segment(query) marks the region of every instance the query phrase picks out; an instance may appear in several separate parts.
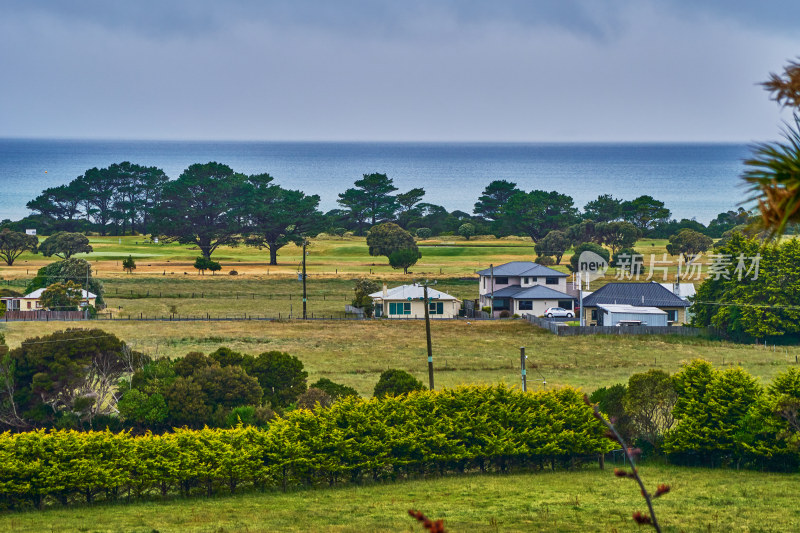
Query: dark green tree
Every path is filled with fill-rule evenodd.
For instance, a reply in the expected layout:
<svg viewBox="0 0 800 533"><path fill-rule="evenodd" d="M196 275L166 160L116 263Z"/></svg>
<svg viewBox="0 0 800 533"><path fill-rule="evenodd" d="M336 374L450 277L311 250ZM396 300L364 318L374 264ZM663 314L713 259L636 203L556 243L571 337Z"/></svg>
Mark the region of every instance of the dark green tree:
<svg viewBox="0 0 800 533"><path fill-rule="evenodd" d="M584 220L576 224L569 226L565 231L566 235L573 246L577 246L587 242L592 242L598 244L602 244L602 239L597 231L595 222L591 220Z"/></svg>
<svg viewBox="0 0 800 533"><path fill-rule="evenodd" d="M475 235L475 226L471 223L463 223L458 229L458 233L467 240L468 240Z"/></svg>
<svg viewBox="0 0 800 533"><path fill-rule="evenodd" d="M207 402L202 387L191 377L178 377L167 386L164 395L168 409L168 422L174 426L184 426L200 428L208 424L213 412L211 405Z"/></svg>
<svg viewBox="0 0 800 533"><path fill-rule="evenodd" d="M627 391L627 386L624 384L617 384L607 387L601 387L595 390L589 398L591 403L597 404L600 411L610 419L614 421L614 426L626 442L632 442L634 438L635 434L631 418L625 410L623 400Z"/></svg>
<svg viewBox="0 0 800 533"><path fill-rule="evenodd" d="M422 227L421 227L416 230L416 237L423 240L428 239L432 236L432 232L430 228Z"/></svg>
<svg viewBox="0 0 800 533"><path fill-rule="evenodd" d="M564 253L570 248L571 244L570 240L565 232L557 230L553 230L535 244L535 250L538 256L550 256L555 257L555 263L559 264Z"/></svg>
<svg viewBox="0 0 800 533"><path fill-rule="evenodd" d="M214 409L220 407L228 409L238 406L247 405L260 405L263 395L263 391L255 377L249 376L241 366L220 366L215 364L197 369L192 375L194 382L200 386L205 396L207 403Z"/></svg>
<svg viewBox="0 0 800 533"><path fill-rule="evenodd" d="M380 290L380 285L375 281L365 278L361 278L356 281L354 288L354 298L352 301L352 306L363 309L366 317L372 317L374 309L373 299L369 295Z"/></svg>
<svg viewBox="0 0 800 533"><path fill-rule="evenodd" d="M307 388L306 379L308 374L304 369L302 362L296 357L280 351L269 351L256 356L246 369L248 375L256 377L264 392L264 400L268 401L272 407L285 407L294 402Z"/></svg>
<svg viewBox="0 0 800 533"><path fill-rule="evenodd" d="M504 180L494 180L485 189L474 206L474 213L491 221L494 221L500 218L503 207L513 195L520 192L515 183Z"/></svg>
<svg viewBox="0 0 800 533"><path fill-rule="evenodd" d="M71 256L78 253L90 253L94 250L89 243L89 239L84 235L79 233L58 232L44 239L39 249L45 257L50 257L54 255L63 259L70 259Z"/></svg>
<svg viewBox="0 0 800 533"><path fill-rule="evenodd" d="M389 222L372 227L367 236L366 242L369 248L369 254L372 256L389 256L394 252L401 249L411 249L416 248L415 240L411 234L396 224Z"/></svg>
<svg viewBox="0 0 800 533"><path fill-rule="evenodd" d="M319 196L315 195L308 196L300 191L290 190L271 184L272 178L267 174L249 176L245 187L246 207L246 244L269 249L270 265L277 265L277 254L279 249L290 243L301 245L304 239L317 235L323 226L322 214L318 210Z"/></svg>
<svg viewBox="0 0 800 533"><path fill-rule="evenodd" d="M396 199L398 207L397 220L402 227L407 228L408 224L413 218L417 218L419 215L419 211L416 207L421 201L424 196L425 192L423 188L414 188L405 193L396 194Z"/></svg>
<svg viewBox="0 0 800 533"><path fill-rule="evenodd" d="M376 398L382 398L386 396L395 396L415 391L427 390L423 384L408 372L398 369L390 369L382 372L372 395Z"/></svg>
<svg viewBox="0 0 800 533"><path fill-rule="evenodd" d="M214 162L204 164L194 164L187 168L178 179L167 183L164 187L162 200L153 213L153 233L161 236L165 242L175 241L184 244L196 245L205 259L210 260L213 253L219 246L239 244L244 227L243 220L243 207L246 176L236 173L228 166Z"/></svg>
<svg viewBox="0 0 800 533"><path fill-rule="evenodd" d="M80 214L80 205L83 200L78 183L74 181L67 185L63 185L56 187L46 189L36 198L27 203L26 207L32 211L40 214L46 218L56 220L68 231L73 231L78 224L76 219Z"/></svg>
<svg viewBox="0 0 800 533"><path fill-rule="evenodd" d="M197 257L193 266L202 274L207 270L214 272L221 270L221 266L218 262L202 257Z"/></svg>
<svg viewBox="0 0 800 533"><path fill-rule="evenodd" d="M691 229L683 229L678 234L670 236L669 243L666 247L668 253L674 256L679 255L683 255L685 260L689 261L691 256L707 251L713 244L713 240L709 237Z"/></svg>
<svg viewBox="0 0 800 533"><path fill-rule="evenodd" d="M124 259L122 263L122 268L130 274L131 274L134 269L136 269L136 265L135 260L131 257L133 256L129 255L128 258Z"/></svg>
<svg viewBox="0 0 800 533"><path fill-rule="evenodd" d="M12 266L15 260L24 252L29 251L35 254L38 252L38 240L36 236L3 228L0 232L0 257L8 266Z"/></svg>
<svg viewBox="0 0 800 533"><path fill-rule="evenodd" d="M641 231L630 222L622 221L600 223L595 226L596 231L602 244L609 246L613 255L622 248L629 248L634 246L637 241L641 236Z"/></svg>
<svg viewBox="0 0 800 533"><path fill-rule="evenodd" d="M577 272L579 268L579 259L582 252L587 251L593 252L604 258L608 263L610 260L610 254L608 250L597 244L589 242L587 242L578 246L573 250L573 254L570 258L570 263L569 267L572 272Z"/></svg>
<svg viewBox="0 0 800 533"><path fill-rule="evenodd" d="M632 424L638 437L647 442L656 450L660 448L664 434L675 424L672 410L678 398L672 378L668 373L660 370L651 370L647 372L635 374L630 377L626 392L623 398L623 405L626 413L630 416Z"/></svg>
<svg viewBox="0 0 800 533"><path fill-rule="evenodd" d="M670 216L670 211L665 207L663 202L659 201L648 195L643 195L631 201L625 201L622 205L622 218L626 221L630 222L636 226L641 232L646 233L654 227L658 223L668 220Z"/></svg>
<svg viewBox="0 0 800 533"><path fill-rule="evenodd" d="M608 194L598 195L598 198L587 203L584 207L584 218L591 220L598 223L609 222L617 220L622 217L622 207L623 201L615 198Z"/></svg>
<svg viewBox="0 0 800 533"><path fill-rule="evenodd" d="M505 228L511 233L527 235L535 242L542 238L550 231L564 229L578 220L578 211L573 205L572 197L554 191L550 192L535 190L529 193L519 192L513 195L501 209L501 220Z"/></svg>
<svg viewBox="0 0 800 533"><path fill-rule="evenodd" d="M372 226L380 222L393 219L397 208L397 200L391 193L398 189L393 185L393 180L385 174L374 173L370 174L364 174L362 179L355 181L355 188L351 188L340 194L338 202L341 206L349 211L353 220L357 224L360 234L363 230L364 222L369 221Z"/></svg>
<svg viewBox="0 0 800 533"><path fill-rule="evenodd" d="M797 298L800 293L800 240L792 239L773 246L763 246L754 238L749 239L738 233L734 233L728 242L716 250L717 258L727 258L728 262L717 262L714 275L709 275L698 288L691 308L693 324L697 326L715 326L734 339L746 341L771 337L800 335L800 309Z"/></svg>
<svg viewBox="0 0 800 533"><path fill-rule="evenodd" d="M192 376L200 370L212 365L214 361L201 352L192 351L188 353L183 357L175 361L172 367L174 374L180 377L187 377Z"/></svg>
<svg viewBox="0 0 800 533"><path fill-rule="evenodd" d="M344 385L336 383L327 378L321 378L309 387L321 390L328 394L334 402L342 398L350 396L359 397L358 393L354 388Z"/></svg>
<svg viewBox="0 0 800 533"><path fill-rule="evenodd" d="M417 262L421 257L421 253L415 245L413 248L405 248L393 251L388 257L390 266L395 269L403 269L404 274L408 274L408 269L417 263Z"/></svg>

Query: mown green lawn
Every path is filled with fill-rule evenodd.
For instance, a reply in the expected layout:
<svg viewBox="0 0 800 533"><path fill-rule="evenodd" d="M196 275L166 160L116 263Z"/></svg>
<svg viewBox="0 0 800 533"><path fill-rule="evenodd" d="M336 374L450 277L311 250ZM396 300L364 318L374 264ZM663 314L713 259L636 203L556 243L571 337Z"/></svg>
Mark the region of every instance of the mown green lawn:
<svg viewBox="0 0 800 533"><path fill-rule="evenodd" d="M215 498L54 509L0 514L0 530L12 532L70 531L95 532L278 532L422 532L422 527L406 515L409 509L419 509L431 517L444 519L448 532L529 532L533 531L576 532L601 531L634 532L651 531L634 525L631 513L647 509L633 481L615 477L611 471L592 467L585 470L503 475L474 475L369 486L351 486L284 493L254 493ZM652 490L659 483L668 483L673 490L655 502L656 512L665 532L790 532L800 530L800 510L795 501L800 474L775 474L745 471L694 469L652 465L639 470Z"/></svg>

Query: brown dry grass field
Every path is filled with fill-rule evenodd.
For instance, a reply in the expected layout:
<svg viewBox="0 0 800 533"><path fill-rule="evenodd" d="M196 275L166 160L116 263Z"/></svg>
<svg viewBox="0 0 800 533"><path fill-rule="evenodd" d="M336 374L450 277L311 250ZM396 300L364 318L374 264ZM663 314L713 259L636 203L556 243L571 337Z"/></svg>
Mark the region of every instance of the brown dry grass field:
<svg viewBox="0 0 800 533"><path fill-rule="evenodd" d="M717 365L740 365L765 382L795 363L799 348L768 348L691 338L616 336L557 337L522 320L482 321L459 320L432 322L432 335L437 387L474 383L519 383L519 348L524 345L529 359L528 382L531 389L564 385L583 387L586 391L624 381L632 374L655 368L675 372L684 362L704 357ZM168 322L122 320L81 323L77 327L96 327L115 334L137 349L157 357L179 357L190 351L210 352L221 346L255 354L270 350L286 351L301 358L309 374L309 383L323 376L354 387L363 395L369 396L381 372L389 368L404 368L427 384L427 366L424 322L419 320L401 321L352 321L332 320ZM8 344L13 348L25 339L63 329L65 323L17 322L2 325Z"/></svg>

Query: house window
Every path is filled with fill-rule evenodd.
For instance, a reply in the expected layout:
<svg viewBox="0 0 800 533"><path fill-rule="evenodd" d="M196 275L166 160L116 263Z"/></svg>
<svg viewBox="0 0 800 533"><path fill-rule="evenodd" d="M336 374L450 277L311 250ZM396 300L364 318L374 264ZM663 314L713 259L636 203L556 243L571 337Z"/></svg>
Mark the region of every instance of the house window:
<svg viewBox="0 0 800 533"><path fill-rule="evenodd" d="M565 308L563 309L570 310L572 307L572 300L559 300L558 303L558 307Z"/></svg>
<svg viewBox="0 0 800 533"><path fill-rule="evenodd" d="M529 277L524 277L523 279L523 283L526 284L530 283L529 282Z"/></svg>
<svg viewBox="0 0 800 533"><path fill-rule="evenodd" d="M546 277L545 282L549 285L557 285L558 283L558 277Z"/></svg>
<svg viewBox="0 0 800 533"><path fill-rule="evenodd" d="M591 320L597 320L598 318L598 314L597 309L592 309L591 312Z"/></svg>
<svg viewBox="0 0 800 533"><path fill-rule="evenodd" d="M486 279L488 278L484 277L483 278L483 287L485 290L486 286Z"/></svg>
<svg viewBox="0 0 800 533"><path fill-rule="evenodd" d="M31 309L31 303L29 300L27 303L27 309Z"/></svg>
<svg viewBox="0 0 800 533"><path fill-rule="evenodd" d="M518 303L518 307L520 311L532 311L533 309L533 301L531 300L520 300Z"/></svg>
<svg viewBox="0 0 800 533"><path fill-rule="evenodd" d="M531 280L532 283L536 283L538 282L538 278L536 277L532 277Z"/></svg>
<svg viewBox="0 0 800 533"><path fill-rule="evenodd" d="M432 314L439 314L439 315L443 314L443 302L430 302L429 305L429 313Z"/></svg>
<svg viewBox="0 0 800 533"><path fill-rule="evenodd" d="M499 285L507 285L508 283L508 277L495 277L495 283Z"/></svg>
<svg viewBox="0 0 800 533"><path fill-rule="evenodd" d="M673 322L673 323L678 321L678 311L676 310L666 310L667 314L667 318L668 322Z"/></svg>
<svg viewBox="0 0 800 533"><path fill-rule="evenodd" d="M493 301L493 309L499 311L506 310L510 310L509 303L510 300L507 298L495 298Z"/></svg>
<svg viewBox="0 0 800 533"><path fill-rule="evenodd" d="M406 315L411 314L411 302L398 302L396 303L389 303L389 315Z"/></svg>

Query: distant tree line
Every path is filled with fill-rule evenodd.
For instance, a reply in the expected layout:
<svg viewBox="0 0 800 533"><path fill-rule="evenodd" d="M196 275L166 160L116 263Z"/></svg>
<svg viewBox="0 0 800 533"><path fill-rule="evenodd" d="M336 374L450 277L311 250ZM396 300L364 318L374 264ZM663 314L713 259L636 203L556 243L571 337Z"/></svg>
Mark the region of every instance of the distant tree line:
<svg viewBox="0 0 800 533"><path fill-rule="evenodd" d="M475 235L527 236L540 245L540 255L552 257L559 263L563 250L589 241L609 247L613 254L641 237L666 238L688 229L716 239L751 222L754 217L742 208L719 214L707 227L693 219L674 220L663 202L646 195L627 201L604 194L586 204L581 213L570 196L553 191L519 189L515 183L504 180L493 180L478 198L471 213L424 202L425 190L419 187L400 193L391 178L381 173L366 174L338 196L339 208L323 213L318 210L320 197L278 186L269 174L244 175L221 163L192 164L176 180L169 180L161 169L124 162L101 169L92 168L66 185L50 188L26 205L35 213L18 222L4 221L2 227L17 231L34 226L42 234L64 233L61 238L76 232L94 232L102 235L147 234L169 241L195 245L207 261L219 246L244 244L269 250L271 264L276 264L278 250L289 243L299 243L320 233L366 235L371 227L390 222L420 239L444 235L460 235L468 239ZM19 250L34 250L31 244L16 235L4 234L4 242L9 242L12 250L2 255L11 262ZM409 262L412 254L407 253L398 263ZM41 249L53 255L52 246Z"/></svg>

